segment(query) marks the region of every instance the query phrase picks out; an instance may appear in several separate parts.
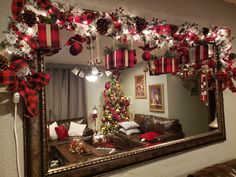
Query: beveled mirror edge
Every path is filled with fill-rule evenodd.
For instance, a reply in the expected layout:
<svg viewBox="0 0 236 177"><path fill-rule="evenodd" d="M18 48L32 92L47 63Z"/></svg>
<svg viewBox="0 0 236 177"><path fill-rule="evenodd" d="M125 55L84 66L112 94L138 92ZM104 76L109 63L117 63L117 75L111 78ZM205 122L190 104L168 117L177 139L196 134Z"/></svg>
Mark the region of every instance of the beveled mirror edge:
<svg viewBox="0 0 236 177"><path fill-rule="evenodd" d="M223 94L220 89L220 85L216 80L216 104L218 125L218 129L212 131L189 137L165 143L155 146L130 151L112 155L106 157L90 160L86 162L71 165L60 168L48 170L47 150L48 146L47 147L46 114L46 107L45 92L44 87L39 95L39 99L40 115L38 121L34 121L28 120L24 121L24 137L25 141L24 145L25 153L25 164L26 176L30 177L32 176L36 177L47 176L51 176L72 175L78 172L82 175L79 176L86 176L97 175L102 173L106 173L112 171L129 166L129 167L152 160L156 158L167 156L191 149L197 147L220 141L226 140L225 126L224 122L223 99ZM44 71L44 58L42 54L38 50L38 67L39 71ZM37 159L37 162L33 161Z"/></svg>

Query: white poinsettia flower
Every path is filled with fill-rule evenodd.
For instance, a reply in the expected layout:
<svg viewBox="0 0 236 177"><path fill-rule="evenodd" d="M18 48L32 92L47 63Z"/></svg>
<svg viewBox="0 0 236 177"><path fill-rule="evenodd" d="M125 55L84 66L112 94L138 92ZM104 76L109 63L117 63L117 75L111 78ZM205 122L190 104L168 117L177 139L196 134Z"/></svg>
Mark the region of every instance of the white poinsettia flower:
<svg viewBox="0 0 236 177"><path fill-rule="evenodd" d="M31 36L35 36L37 34L38 30L38 26L36 25L35 25L31 28L29 27L26 32L27 35Z"/></svg>
<svg viewBox="0 0 236 177"><path fill-rule="evenodd" d="M28 43L27 43L23 40L21 40L20 43L22 45L21 50L22 52L28 55L31 51L31 48Z"/></svg>
<svg viewBox="0 0 236 177"><path fill-rule="evenodd" d="M71 12L74 16L80 16L84 11L78 6L77 6L74 8L73 9Z"/></svg>
<svg viewBox="0 0 236 177"><path fill-rule="evenodd" d="M14 44L15 44L18 38L18 36L14 33L11 31L10 32L6 34L6 38L9 43L13 45Z"/></svg>
<svg viewBox="0 0 236 177"><path fill-rule="evenodd" d="M17 23L16 26L21 33L25 33L27 31L28 27L26 24L21 23Z"/></svg>

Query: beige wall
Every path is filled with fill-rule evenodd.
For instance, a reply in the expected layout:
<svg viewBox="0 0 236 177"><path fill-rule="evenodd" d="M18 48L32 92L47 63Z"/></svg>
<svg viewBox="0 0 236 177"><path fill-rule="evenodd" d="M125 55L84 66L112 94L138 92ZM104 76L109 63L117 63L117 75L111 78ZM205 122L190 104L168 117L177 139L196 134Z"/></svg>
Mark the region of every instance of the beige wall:
<svg viewBox="0 0 236 177"><path fill-rule="evenodd" d="M183 83L180 78L170 74L169 73L167 77L168 93L168 97L169 117L172 118L178 118L180 122L182 125L183 131L185 134L185 136L190 136L209 131L208 130L208 108L205 104L200 101L200 96L198 95L190 95L189 90L185 88L184 87Z"/></svg>
<svg viewBox="0 0 236 177"><path fill-rule="evenodd" d="M135 65L135 67L131 69L122 70L121 73L120 83L123 91L126 96L132 96L132 104L128 107L131 114L139 113L149 115L154 115L163 117L168 118L178 118L183 127L183 131L186 136L194 135L208 131L208 107L200 101L199 95L194 96L190 96L189 91L183 87L183 83L180 78L170 74L161 75L157 76L150 76L149 73L146 73L146 81L147 99L135 99L135 89L134 85L135 81L134 79L135 75L145 74L143 71L144 63L140 63ZM158 112L151 112L149 109L149 95L148 86L154 84L164 84L164 101L165 109L164 113Z"/></svg>
<svg viewBox="0 0 236 177"><path fill-rule="evenodd" d="M120 6L121 6L130 12L144 16L153 17L157 17L161 19L166 19L170 22L180 23L186 21L196 22L202 25L207 26L216 24L222 26L227 26L232 29L232 34L236 35L236 24L235 20L236 12L236 7L219 0L181 0L177 1L163 0L152 0L148 1L144 0L92 0L80 0L79 3L85 6L94 8L95 9L112 10ZM170 157L160 159L121 171L106 176L113 177L141 177L145 176L156 177L179 177L190 172L212 164L221 162L232 158L236 158L236 141L235 137L236 131L235 127L236 123L235 117L236 113L235 105L236 103L236 95L227 90L224 94L225 121L226 125L227 140L223 142L213 144ZM11 126L12 115L1 107L0 122L1 127L0 131L1 147L0 154L1 160L0 169L0 176L7 177L15 177L15 162L13 136L10 126ZM6 29L6 22L9 15L10 4L10 0L1 0L0 12L1 14L0 23L1 21L0 32ZM233 51L236 52L236 42L234 39L233 44ZM22 141L20 144L21 148L24 147ZM18 134L22 137L22 132ZM0 35L0 39L4 38ZM1 159L5 156L4 160Z"/></svg>
<svg viewBox="0 0 236 177"><path fill-rule="evenodd" d="M96 127L98 131L100 129L101 121L100 121L103 115L103 102L104 104L103 96L103 92L105 88L105 84L109 79L108 77L104 76L103 77L94 82L90 82L86 81L85 87L86 85L86 102L87 106L88 122L90 128L94 128L95 125L93 121L91 115L93 107L96 106L98 109L98 117L96 120Z"/></svg>
<svg viewBox="0 0 236 177"><path fill-rule="evenodd" d="M143 71L144 63L138 63L140 64L136 64L134 68L130 69L122 70L120 79L121 87L126 97L127 96L131 96L132 98L132 103L129 107L130 114L131 113L137 113L149 115L155 115L163 117L168 117L168 103L167 84L167 79L166 75L154 76L149 76L149 73L146 73L146 84L147 98L145 99L136 99L135 96L135 83L134 76L137 75L145 74ZM164 86L164 103L165 111L164 113L158 112L150 112L149 107L149 99L148 85L152 85L153 84L163 84Z"/></svg>

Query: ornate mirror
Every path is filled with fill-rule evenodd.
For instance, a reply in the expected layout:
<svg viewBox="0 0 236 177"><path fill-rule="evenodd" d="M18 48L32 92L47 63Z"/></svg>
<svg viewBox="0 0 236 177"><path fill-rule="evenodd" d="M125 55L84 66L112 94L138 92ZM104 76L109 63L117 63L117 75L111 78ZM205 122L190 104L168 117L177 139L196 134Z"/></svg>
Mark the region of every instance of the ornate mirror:
<svg viewBox="0 0 236 177"><path fill-rule="evenodd" d="M7 40L1 43L5 45L5 54L1 59L5 67L0 68L0 83L8 85L11 90L19 92L24 99L25 107L25 116L32 119L24 119L25 135L25 148L26 172L27 176L88 176L97 175L140 163L200 146L219 141L225 140L225 132L222 91L227 88L236 91L232 80L235 76L235 70L232 66L235 55L230 53L231 45L230 29L221 27L203 28L194 23L187 23L180 25L172 25L163 20L148 20L142 17L124 14L122 7L113 12L104 12L89 10L49 1L22 1L17 3L13 1L13 14L7 35ZM11 64L6 64L2 58L10 58Z"/></svg>

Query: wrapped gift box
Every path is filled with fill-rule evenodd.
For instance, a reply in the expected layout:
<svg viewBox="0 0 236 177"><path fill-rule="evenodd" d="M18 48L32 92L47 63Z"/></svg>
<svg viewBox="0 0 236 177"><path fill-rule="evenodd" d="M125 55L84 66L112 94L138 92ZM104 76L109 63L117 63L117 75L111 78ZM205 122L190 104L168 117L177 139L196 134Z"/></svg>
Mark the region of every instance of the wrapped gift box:
<svg viewBox="0 0 236 177"><path fill-rule="evenodd" d="M196 46L195 49L195 60L196 68L200 68L201 66L202 61L204 61L208 59L208 45L198 45L200 46Z"/></svg>
<svg viewBox="0 0 236 177"><path fill-rule="evenodd" d="M58 28L57 24L38 24L38 33L39 45L41 49L54 50L59 50L60 48L59 28Z"/></svg>
<svg viewBox="0 0 236 177"><path fill-rule="evenodd" d="M105 66L106 70L112 70L114 67L113 66L112 53L108 53L110 54L106 54L105 57Z"/></svg>
<svg viewBox="0 0 236 177"><path fill-rule="evenodd" d="M114 51L111 54L107 54L105 57L105 64L106 70L120 69L125 68L130 68L134 67L137 61L136 58L136 51L134 50L126 50L118 49Z"/></svg>
<svg viewBox="0 0 236 177"><path fill-rule="evenodd" d="M165 66L165 73L177 73L179 71L179 67L178 60L175 58L170 58L172 57L168 58L165 58L165 62L164 60L165 64L164 68Z"/></svg>
<svg viewBox="0 0 236 177"><path fill-rule="evenodd" d="M149 67L150 75L158 75L168 73L174 73L174 74L178 72L179 71L179 67L178 60L176 58L166 57L161 57L160 59L156 58L149 63Z"/></svg>

